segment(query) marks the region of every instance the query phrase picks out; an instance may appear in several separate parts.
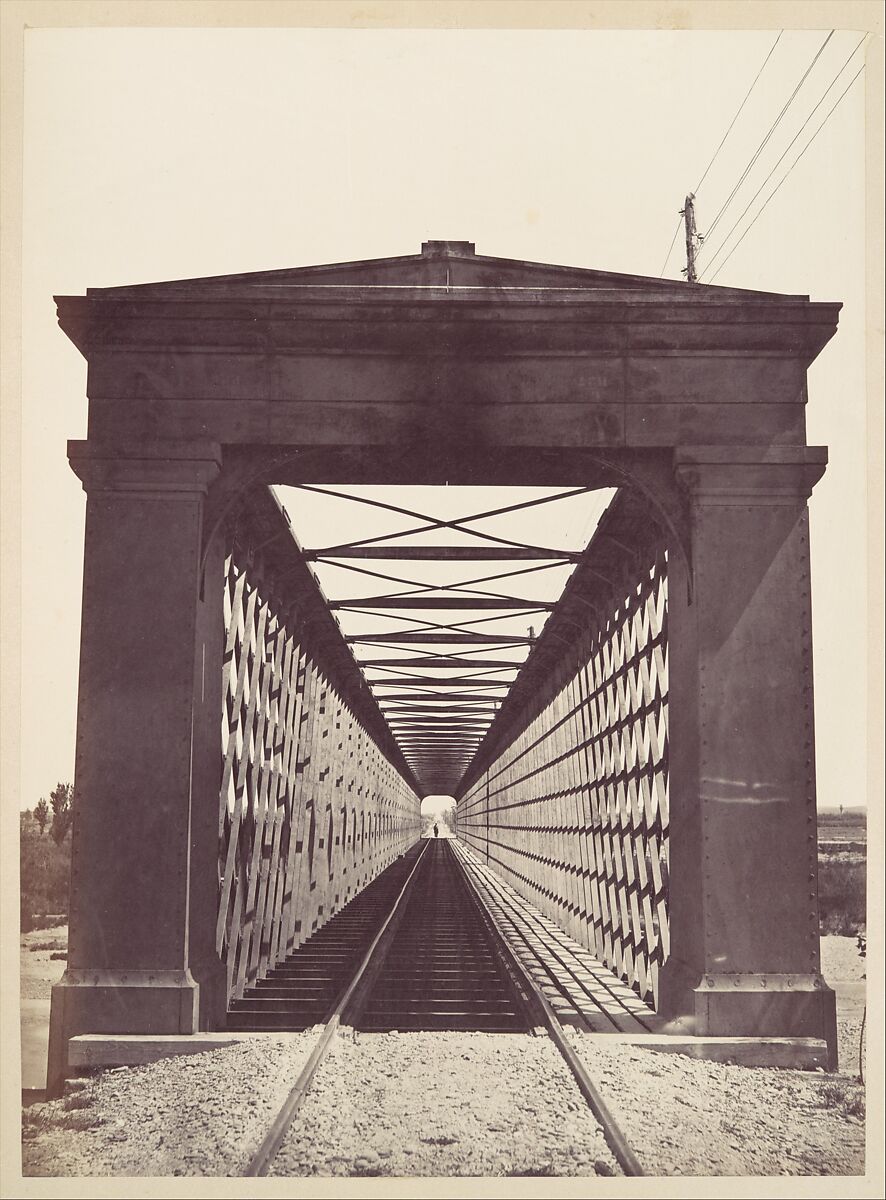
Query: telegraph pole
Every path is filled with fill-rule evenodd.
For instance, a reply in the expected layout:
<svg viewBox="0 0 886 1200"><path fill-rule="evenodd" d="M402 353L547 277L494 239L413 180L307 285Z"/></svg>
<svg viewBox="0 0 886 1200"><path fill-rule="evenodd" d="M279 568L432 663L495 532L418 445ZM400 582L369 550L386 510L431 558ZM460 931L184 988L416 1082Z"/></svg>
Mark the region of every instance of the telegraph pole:
<svg viewBox="0 0 886 1200"><path fill-rule="evenodd" d="M697 242L694 206L694 194L690 193L686 198L682 214L684 218L687 266L682 273L686 275L688 282L693 283L697 282L696 260Z"/></svg>

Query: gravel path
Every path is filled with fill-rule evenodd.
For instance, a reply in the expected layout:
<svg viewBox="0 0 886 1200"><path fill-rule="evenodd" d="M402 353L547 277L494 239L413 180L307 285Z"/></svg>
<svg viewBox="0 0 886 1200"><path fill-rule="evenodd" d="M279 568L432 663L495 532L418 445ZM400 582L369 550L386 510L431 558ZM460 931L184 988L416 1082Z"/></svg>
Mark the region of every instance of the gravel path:
<svg viewBox="0 0 886 1200"><path fill-rule="evenodd" d="M856 1175L864 1173L864 1091L852 1076L763 1068L752 1068L694 1060L686 1056L622 1046L600 1049L600 1042L572 1028L567 1033L648 1175L676 1175Z"/></svg>
<svg viewBox="0 0 886 1200"><path fill-rule="evenodd" d="M69 1081L64 1099L25 1108L23 1130L23 1173L27 1176L226 1176L239 1174L260 1143L314 1044L316 1035L309 1031L264 1038L200 1054L164 1060L147 1066L106 1071L91 1079Z"/></svg>
<svg viewBox="0 0 886 1200"><path fill-rule="evenodd" d="M340 1037L317 1073L314 1084L274 1162L271 1173L280 1176L499 1176L518 1175L585 1176L621 1174L598 1126L557 1049L547 1039L526 1034L493 1034L446 1032L407 1032Z"/></svg>

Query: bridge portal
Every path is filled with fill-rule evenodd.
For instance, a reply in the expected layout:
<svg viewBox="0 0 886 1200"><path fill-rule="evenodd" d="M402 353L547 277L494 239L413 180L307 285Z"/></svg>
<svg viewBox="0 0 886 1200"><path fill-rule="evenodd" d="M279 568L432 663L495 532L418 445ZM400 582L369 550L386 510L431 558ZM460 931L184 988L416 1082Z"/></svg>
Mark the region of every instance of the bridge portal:
<svg viewBox="0 0 886 1200"><path fill-rule="evenodd" d="M88 359L89 437L69 444L69 460L88 492L68 970L53 992L50 1082L65 1071L68 1038L79 1033L187 1033L225 1028L230 1003L343 906L420 837L420 799L431 792L457 796L459 837L510 883L588 947L664 1018L696 1034L825 1039L835 1059L834 997L820 976L808 518L807 499L826 466L826 450L805 444L806 369L835 332L840 305L787 296L484 257L467 242L430 242L406 257L86 291L86 296L57 298L60 326ZM272 486L394 484L615 488L615 496L540 635L506 642L523 650L504 700L481 718L454 694L428 721L421 688L401 721L376 697L312 572ZM426 627L412 639L456 660L495 643L449 625L442 639ZM344 540L338 551L372 569L372 552ZM497 547L525 565L543 547Z"/></svg>

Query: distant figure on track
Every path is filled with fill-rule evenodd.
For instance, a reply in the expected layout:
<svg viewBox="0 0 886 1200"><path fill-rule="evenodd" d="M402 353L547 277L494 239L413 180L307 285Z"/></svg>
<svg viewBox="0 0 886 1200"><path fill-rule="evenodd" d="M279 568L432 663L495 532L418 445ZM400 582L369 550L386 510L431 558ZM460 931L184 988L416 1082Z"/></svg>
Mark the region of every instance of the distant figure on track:
<svg viewBox="0 0 886 1200"><path fill-rule="evenodd" d="M439 828L437 823L435 823L433 827L433 835L435 838L439 836Z"/></svg>

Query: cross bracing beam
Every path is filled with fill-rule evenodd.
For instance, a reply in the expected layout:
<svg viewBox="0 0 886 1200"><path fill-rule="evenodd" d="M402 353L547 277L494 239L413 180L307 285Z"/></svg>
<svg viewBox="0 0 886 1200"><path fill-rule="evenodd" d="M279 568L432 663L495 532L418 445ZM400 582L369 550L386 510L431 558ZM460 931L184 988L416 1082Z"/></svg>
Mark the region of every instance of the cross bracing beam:
<svg viewBox="0 0 886 1200"><path fill-rule="evenodd" d="M436 754L440 750L448 748L460 751L472 749L480 740L480 735L469 738L462 738L454 736L448 737L421 736L416 735L412 737L404 736L401 740L404 749L427 749Z"/></svg>
<svg viewBox="0 0 886 1200"><path fill-rule="evenodd" d="M397 708L401 711L418 711L424 709L428 711L439 711L438 704L444 700L448 705L452 698L446 695L430 691L417 696L409 694L395 693L388 695L379 695L375 697L379 705L387 711ZM454 707L448 707L448 711L457 711L458 706L464 705L474 711L481 709L485 711L487 706L500 705L503 697L487 694L482 695L462 693L457 699Z"/></svg>
<svg viewBox="0 0 886 1200"><path fill-rule="evenodd" d="M428 750L433 752L449 750L460 751L466 751L473 750L482 738L480 733L469 735L453 734L449 735L419 734L404 734L400 740L404 751L417 750Z"/></svg>
<svg viewBox="0 0 886 1200"><path fill-rule="evenodd" d="M485 699L486 697L478 694L475 698L472 693L468 692L440 693L421 692L419 693L411 693L399 694L387 697L376 697L376 699L407 700L420 700L435 699L443 701L453 701L460 702L464 700L473 698L480 699Z"/></svg>
<svg viewBox="0 0 886 1200"><path fill-rule="evenodd" d="M408 742L424 742L430 745L443 745L449 742L456 742L462 745L468 742L478 742L483 735L479 730L458 730L447 725L439 725L438 727L413 730L399 730L396 735L397 741L404 745Z"/></svg>
<svg viewBox="0 0 886 1200"><path fill-rule="evenodd" d="M442 610L447 609L470 610L497 610L552 611L555 605L548 602L505 597L493 598L484 596L430 597L419 595L402 596L379 596L333 601L328 606L334 611L357 608L410 609Z"/></svg>
<svg viewBox="0 0 886 1200"><path fill-rule="evenodd" d="M396 738L402 733L440 731L451 730L465 733L474 732L485 732L488 728L491 718L487 719L483 724L462 726L456 722L452 724L446 717L441 717L439 721L431 721L426 724L422 723L412 726L406 725L393 727L392 732Z"/></svg>
<svg viewBox="0 0 886 1200"><path fill-rule="evenodd" d="M448 757L444 753L439 756L433 753L423 755L419 753L409 759L411 768L417 771L421 770L429 773L442 772L463 772L474 751L470 749L464 753Z"/></svg>
<svg viewBox="0 0 886 1200"><path fill-rule="evenodd" d="M473 751L483 736L479 733L474 735L457 735L437 736L430 734L402 735L402 748L404 753L417 750L427 750L435 753L448 750L462 752Z"/></svg>
<svg viewBox="0 0 886 1200"><path fill-rule="evenodd" d="M389 696L376 696L378 707L383 709L385 713L416 713L423 709L428 713L439 713L439 704L444 701L448 713L463 712L495 712L495 708L502 703L503 697L487 695L482 696L462 695L453 700L453 697L444 694L438 695L436 691L424 691L415 696L396 692Z"/></svg>
<svg viewBox="0 0 886 1200"><path fill-rule="evenodd" d="M417 717L403 716L389 718L389 725L393 728L413 728L436 729L441 727L441 720L433 720L430 716L422 715ZM486 727L494 714L490 713L484 716L473 717L463 716L452 717L448 711L443 716L443 723L446 728L467 728Z"/></svg>
<svg viewBox="0 0 886 1200"><path fill-rule="evenodd" d="M456 712L448 706L437 711L429 710L414 712L398 712L386 714L389 725L421 722L430 725L435 724L442 720L449 722L459 722L473 724L488 722L494 718L496 710L474 710L466 709Z"/></svg>
<svg viewBox="0 0 886 1200"><path fill-rule="evenodd" d="M408 759L417 755L446 756L466 756L470 759L476 752L476 744L472 742L451 741L446 743L438 744L419 741L408 743L403 747L402 753Z"/></svg>
<svg viewBox="0 0 886 1200"><path fill-rule="evenodd" d="M454 706L450 707L452 697L446 694L429 691L419 695L398 693L387 695L379 695L375 697L379 705L387 711L397 708L401 711L440 711L438 706L442 702L446 703L448 711L457 711L458 706L464 705L474 711L481 709L485 711L487 706L500 705L503 697L489 694L473 694L463 693L456 698Z"/></svg>
<svg viewBox="0 0 886 1200"><path fill-rule="evenodd" d="M519 548L527 548L526 544L493 535L470 527L479 521L536 507L595 490L593 484L568 489L549 496L540 497L477 513L473 513L454 519L444 519L368 497L342 492L332 488L301 483L296 485L306 491L330 496L416 519L426 523L410 529L368 537L348 543L350 547L366 546L387 541L394 537L401 537L442 529L455 530L488 542Z"/></svg>
<svg viewBox="0 0 886 1200"><path fill-rule="evenodd" d="M389 718L391 722L401 719L410 720L419 720L437 725L442 720L473 720L476 713L476 718L488 723L492 721L498 710L474 709L460 709L448 708L444 710L417 710L414 716L405 712L395 713L385 713L386 719Z"/></svg>
<svg viewBox="0 0 886 1200"><path fill-rule="evenodd" d="M435 706L442 700L450 700L446 694L429 691L416 696L411 694L395 693L388 695L379 695L375 697L380 706L385 706L389 709L393 706L399 706L408 700L410 711L424 707L431 703ZM470 694L464 693L457 697L457 703L468 702L472 708L484 707L488 705L500 704L503 700L500 696L489 694Z"/></svg>
<svg viewBox="0 0 886 1200"><path fill-rule="evenodd" d="M432 744L437 742L442 743L448 740L457 740L461 742L481 739L483 731L476 729L468 729L462 730L448 726L445 722L441 722L434 729L402 729L397 731L396 738L401 743L411 740L422 740Z"/></svg>
<svg viewBox="0 0 886 1200"><path fill-rule="evenodd" d="M474 714L454 715L447 709L443 709L436 715L424 713L415 715L392 715L389 719L389 726L394 727L403 727L419 725L430 728L436 728L462 725L466 727L471 726L487 725L496 716L493 711L478 712Z"/></svg>
<svg viewBox="0 0 886 1200"><path fill-rule="evenodd" d="M441 747L436 749L429 747L418 746L413 748L408 747L404 748L404 756L412 767L420 763L424 769L436 770L451 769L458 764L463 770L477 749L473 746L459 747Z"/></svg>
<svg viewBox="0 0 886 1200"><path fill-rule="evenodd" d="M417 753L427 752L430 756L431 761L436 762L440 762L447 746L436 747L418 744L414 747L406 747L404 753L408 754L412 749ZM474 745L460 746L462 745L451 744L449 748L456 755L467 757L475 750Z"/></svg>
<svg viewBox="0 0 886 1200"><path fill-rule="evenodd" d="M523 662L512 662L502 659L485 659L447 658L443 655L426 654L405 659L358 659L359 667L396 667L398 671L403 667L493 667L502 671L519 671Z"/></svg>
<svg viewBox="0 0 886 1200"><path fill-rule="evenodd" d="M466 762L470 760L470 754L450 757L431 755L415 755L410 764L414 769L435 772L446 770L453 773L463 770Z"/></svg>
<svg viewBox="0 0 886 1200"><path fill-rule="evenodd" d="M329 558L363 560L438 561L528 561L551 560L573 563L580 561L580 553L560 550L526 546L501 547L497 546L425 546L344 545L326 548L305 550L306 561L316 561Z"/></svg>
<svg viewBox="0 0 886 1200"><path fill-rule="evenodd" d="M360 643L406 643L500 645L514 646L523 645L532 646L535 642L535 637L482 633L410 632L373 633L352 635L346 635L344 641L349 644Z"/></svg>
<svg viewBox="0 0 886 1200"><path fill-rule="evenodd" d="M466 740L448 743L442 741L438 743L434 741L434 731L419 731L422 737L431 740L420 741L416 740L410 741L404 736L402 740L398 732L398 740L404 753L417 746L428 746L432 747L436 745L443 746L447 744L456 744L466 748L470 748L476 743ZM479 731L475 734L470 736L475 739L481 737L483 731Z"/></svg>
<svg viewBox="0 0 886 1200"><path fill-rule="evenodd" d="M406 758L413 753L428 753L436 759L448 751L458 754L462 754L469 757L476 752L476 742L469 742L465 743L453 741L436 744L429 742L417 742L411 743L405 743L401 750Z"/></svg>
<svg viewBox="0 0 886 1200"><path fill-rule="evenodd" d="M415 684L426 684L434 688L444 685L448 688L509 688L514 679L430 679L425 676L402 676L391 679L370 679L369 684L375 688L411 688Z"/></svg>
<svg viewBox="0 0 886 1200"><path fill-rule="evenodd" d="M393 708L385 709L385 719L395 720L399 716L419 716L427 721L436 720L441 712L438 708ZM459 716L476 714L486 720L491 721L498 711L496 708L445 708L445 716Z"/></svg>

